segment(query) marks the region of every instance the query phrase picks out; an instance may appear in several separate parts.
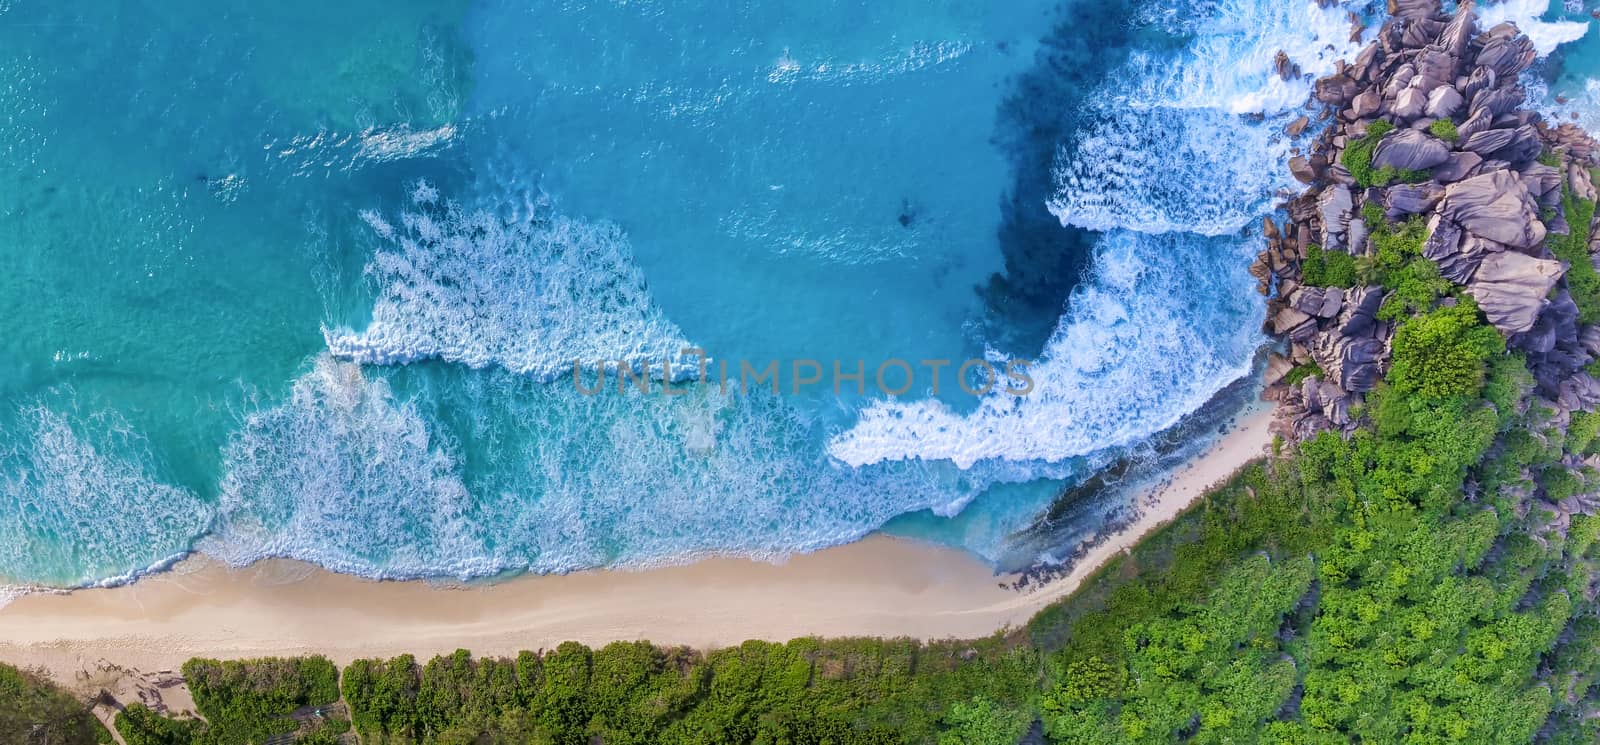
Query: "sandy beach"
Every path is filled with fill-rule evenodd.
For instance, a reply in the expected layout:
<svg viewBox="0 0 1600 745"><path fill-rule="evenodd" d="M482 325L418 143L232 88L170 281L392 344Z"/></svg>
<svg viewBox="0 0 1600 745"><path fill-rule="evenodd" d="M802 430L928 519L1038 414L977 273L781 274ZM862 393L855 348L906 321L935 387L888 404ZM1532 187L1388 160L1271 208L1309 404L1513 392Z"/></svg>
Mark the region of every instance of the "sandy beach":
<svg viewBox="0 0 1600 745"><path fill-rule="evenodd" d="M423 582L380 582L340 575L297 562L272 560L237 570L202 556L124 587L24 596L0 609L0 662L48 668L62 683L85 682L109 665L154 673L175 670L191 656L239 657L323 654L342 664L354 658L412 653L422 658L463 648L485 655L509 655L573 640L593 645L634 638L710 649L750 639L784 640L807 635L845 636L978 637L1023 624L1040 608L1074 590L1089 573L1194 502L1207 489L1264 452L1270 440L1266 408L1246 410L1209 451L1180 469L1139 500L1141 516L1088 552L1069 574L1042 586L1019 591L981 562L961 551L877 535L856 543L795 557L778 564L723 557L684 566L640 571L599 571L519 578L485 585L445 586Z"/></svg>

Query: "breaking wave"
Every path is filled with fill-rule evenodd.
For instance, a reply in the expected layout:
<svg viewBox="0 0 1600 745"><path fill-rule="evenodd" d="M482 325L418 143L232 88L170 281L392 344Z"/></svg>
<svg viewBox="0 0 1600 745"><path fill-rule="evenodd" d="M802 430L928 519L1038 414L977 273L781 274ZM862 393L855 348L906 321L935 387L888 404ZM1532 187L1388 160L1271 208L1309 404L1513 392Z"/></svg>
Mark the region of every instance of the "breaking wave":
<svg viewBox="0 0 1600 745"><path fill-rule="evenodd" d="M1537 52L1542 57L1551 54L1558 46L1580 39L1587 33L1589 24L1585 22L1561 20L1553 21L1542 20L1550 12L1551 0L1502 0L1494 4L1479 2L1478 13L1480 27L1487 29L1504 22L1514 23L1532 41Z"/></svg>
<svg viewBox="0 0 1600 745"><path fill-rule="evenodd" d="M1252 238L1206 238L1179 234L1153 235L1118 230L1103 237L1095 252L1093 274L1074 291L1065 317L1048 343L1041 362L1030 371L1037 388L1027 396L992 393L971 413L961 414L934 400L907 404L880 402L864 411L857 426L832 441L830 451L843 462L858 466L908 458L947 459L966 469L987 459L1052 462L1136 443L1172 425L1228 383L1248 373L1263 311L1246 268L1257 241Z"/></svg>
<svg viewBox="0 0 1600 745"><path fill-rule="evenodd" d="M1190 41L1178 52L1137 51L1095 98L1085 126L1058 150L1054 172L1057 190L1048 207L1064 224L1100 231L1122 228L1148 233L1189 232L1215 236L1231 233L1270 209L1277 192L1293 185L1285 167L1292 143L1281 131L1308 99L1313 79L1331 72L1338 59L1352 58L1361 46L1352 40L1348 3L1324 8L1309 0L1226 0L1150 14ZM1280 52L1299 69L1286 78L1276 68Z"/></svg>
<svg viewBox="0 0 1600 745"><path fill-rule="evenodd" d="M249 414L226 450L226 471L220 487L218 528L201 545L209 553L239 565L271 555L307 559L338 571L371 575L378 566L403 574L469 574L473 566L459 563L484 552L463 523L471 500L458 475L450 444L434 436L413 403L397 399L382 378L369 379L358 366L323 357L295 383L287 403Z"/></svg>
<svg viewBox="0 0 1600 745"><path fill-rule="evenodd" d="M383 243L366 270L380 289L370 322L360 333L347 328L323 330L328 348L337 357L365 364L387 365L439 359L478 369L495 366L548 381L570 370L575 361L614 360L653 362L677 357L689 342L655 304L622 230L613 224L576 220L557 213L545 197L522 197L516 208L503 213L440 201L437 189L420 182L412 191L412 207L394 224L373 210L362 213L363 218Z"/></svg>
<svg viewBox="0 0 1600 745"><path fill-rule="evenodd" d="M0 452L0 583L7 579L66 587L90 584L113 584L166 563L190 551L190 542L207 528L211 520L211 508L186 490L163 483L149 469L154 459L142 438L123 419L107 413L79 417L70 405L60 410L36 403L21 408L11 426L17 434Z"/></svg>
<svg viewBox="0 0 1600 745"><path fill-rule="evenodd" d="M963 473L949 464L911 462L852 469L833 460L817 445L824 437L815 418L775 397L723 395L713 388L693 388L684 396L606 394L593 396L498 370L473 371L441 365L380 370L322 357L296 383L288 402L251 412L228 450L217 528L199 548L238 566L273 556L299 559L348 573L384 578L478 577L518 571L561 572L599 566L649 566L716 554L775 557L855 540L899 514L923 509L950 516L1006 472L1001 469Z"/></svg>

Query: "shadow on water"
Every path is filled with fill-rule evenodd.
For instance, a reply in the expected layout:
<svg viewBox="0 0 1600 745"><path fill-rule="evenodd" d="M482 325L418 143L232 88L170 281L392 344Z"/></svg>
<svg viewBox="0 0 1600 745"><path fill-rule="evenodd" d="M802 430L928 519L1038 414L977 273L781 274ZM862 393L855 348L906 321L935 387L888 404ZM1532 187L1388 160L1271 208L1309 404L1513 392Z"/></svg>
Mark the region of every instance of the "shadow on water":
<svg viewBox="0 0 1600 745"><path fill-rule="evenodd" d="M1123 63L1141 33L1137 20L1138 2L1087 2L1072 0L1059 7L1057 25L1042 41L1032 68L1016 78L998 111L994 143L1006 153L1012 164L1015 182L1001 198L1002 221L997 234L1006 267L978 288L987 308L986 337L996 346L1020 355L1037 354L1051 334L1072 290L1089 264L1099 233L1063 225L1045 206L1054 191L1052 168L1057 149L1085 118L1086 104L1106 75Z"/></svg>

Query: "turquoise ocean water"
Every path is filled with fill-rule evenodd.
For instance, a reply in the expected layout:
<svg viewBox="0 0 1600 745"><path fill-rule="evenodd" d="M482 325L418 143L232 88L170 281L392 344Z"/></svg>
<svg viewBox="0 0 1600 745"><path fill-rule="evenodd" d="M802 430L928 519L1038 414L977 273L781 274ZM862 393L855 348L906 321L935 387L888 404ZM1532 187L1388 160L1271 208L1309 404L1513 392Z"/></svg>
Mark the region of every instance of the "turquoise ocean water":
<svg viewBox="0 0 1600 745"><path fill-rule="evenodd" d="M546 2L531 0L236 3L0 0L0 386L0 583L74 586L123 578L195 549L238 563L283 555L370 577L467 576L670 562L711 553L770 556L845 542L884 527L997 557L1063 487L1174 423L1249 370L1261 317L1246 259L1260 248L1252 229L1287 180L1282 124L1299 114L1309 83L1271 75L1274 54L1286 49L1311 75L1351 51L1345 9L1285 0L757 2ZM943 359L1035 360L1033 394L973 396L920 383L906 394L732 394L690 383L684 396L578 393L570 374L573 360L667 357L690 345L728 361ZM1552 88L1582 90L1592 37L1568 46Z"/></svg>

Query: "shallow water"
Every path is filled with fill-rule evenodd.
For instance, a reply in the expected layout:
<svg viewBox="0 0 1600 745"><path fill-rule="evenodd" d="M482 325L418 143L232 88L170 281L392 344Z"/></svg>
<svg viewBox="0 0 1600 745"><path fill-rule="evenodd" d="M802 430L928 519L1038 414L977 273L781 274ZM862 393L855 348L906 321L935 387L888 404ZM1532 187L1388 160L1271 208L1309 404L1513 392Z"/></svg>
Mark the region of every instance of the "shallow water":
<svg viewBox="0 0 1600 745"><path fill-rule="evenodd" d="M121 578L196 547L238 563L284 555L367 576L472 576L670 562L713 552L765 556L837 545L884 526L998 557L1062 487L1177 421L1248 370L1262 311L1245 268L1259 242L1250 229L1286 182L1283 123L1297 114L1309 85L1272 76L1272 54L1288 49L1310 76L1350 50L1343 11L1299 2L814 2L572 3L519 0L442 3L99 3L92 9L35 0L0 1L0 222L0 538L0 579L69 586ZM670 357L690 345L728 362L812 359L870 371L886 359L1036 359L1034 394L968 396L947 376L936 394L925 377L899 398L868 391L731 394L691 383L683 397L577 390L570 365Z"/></svg>

